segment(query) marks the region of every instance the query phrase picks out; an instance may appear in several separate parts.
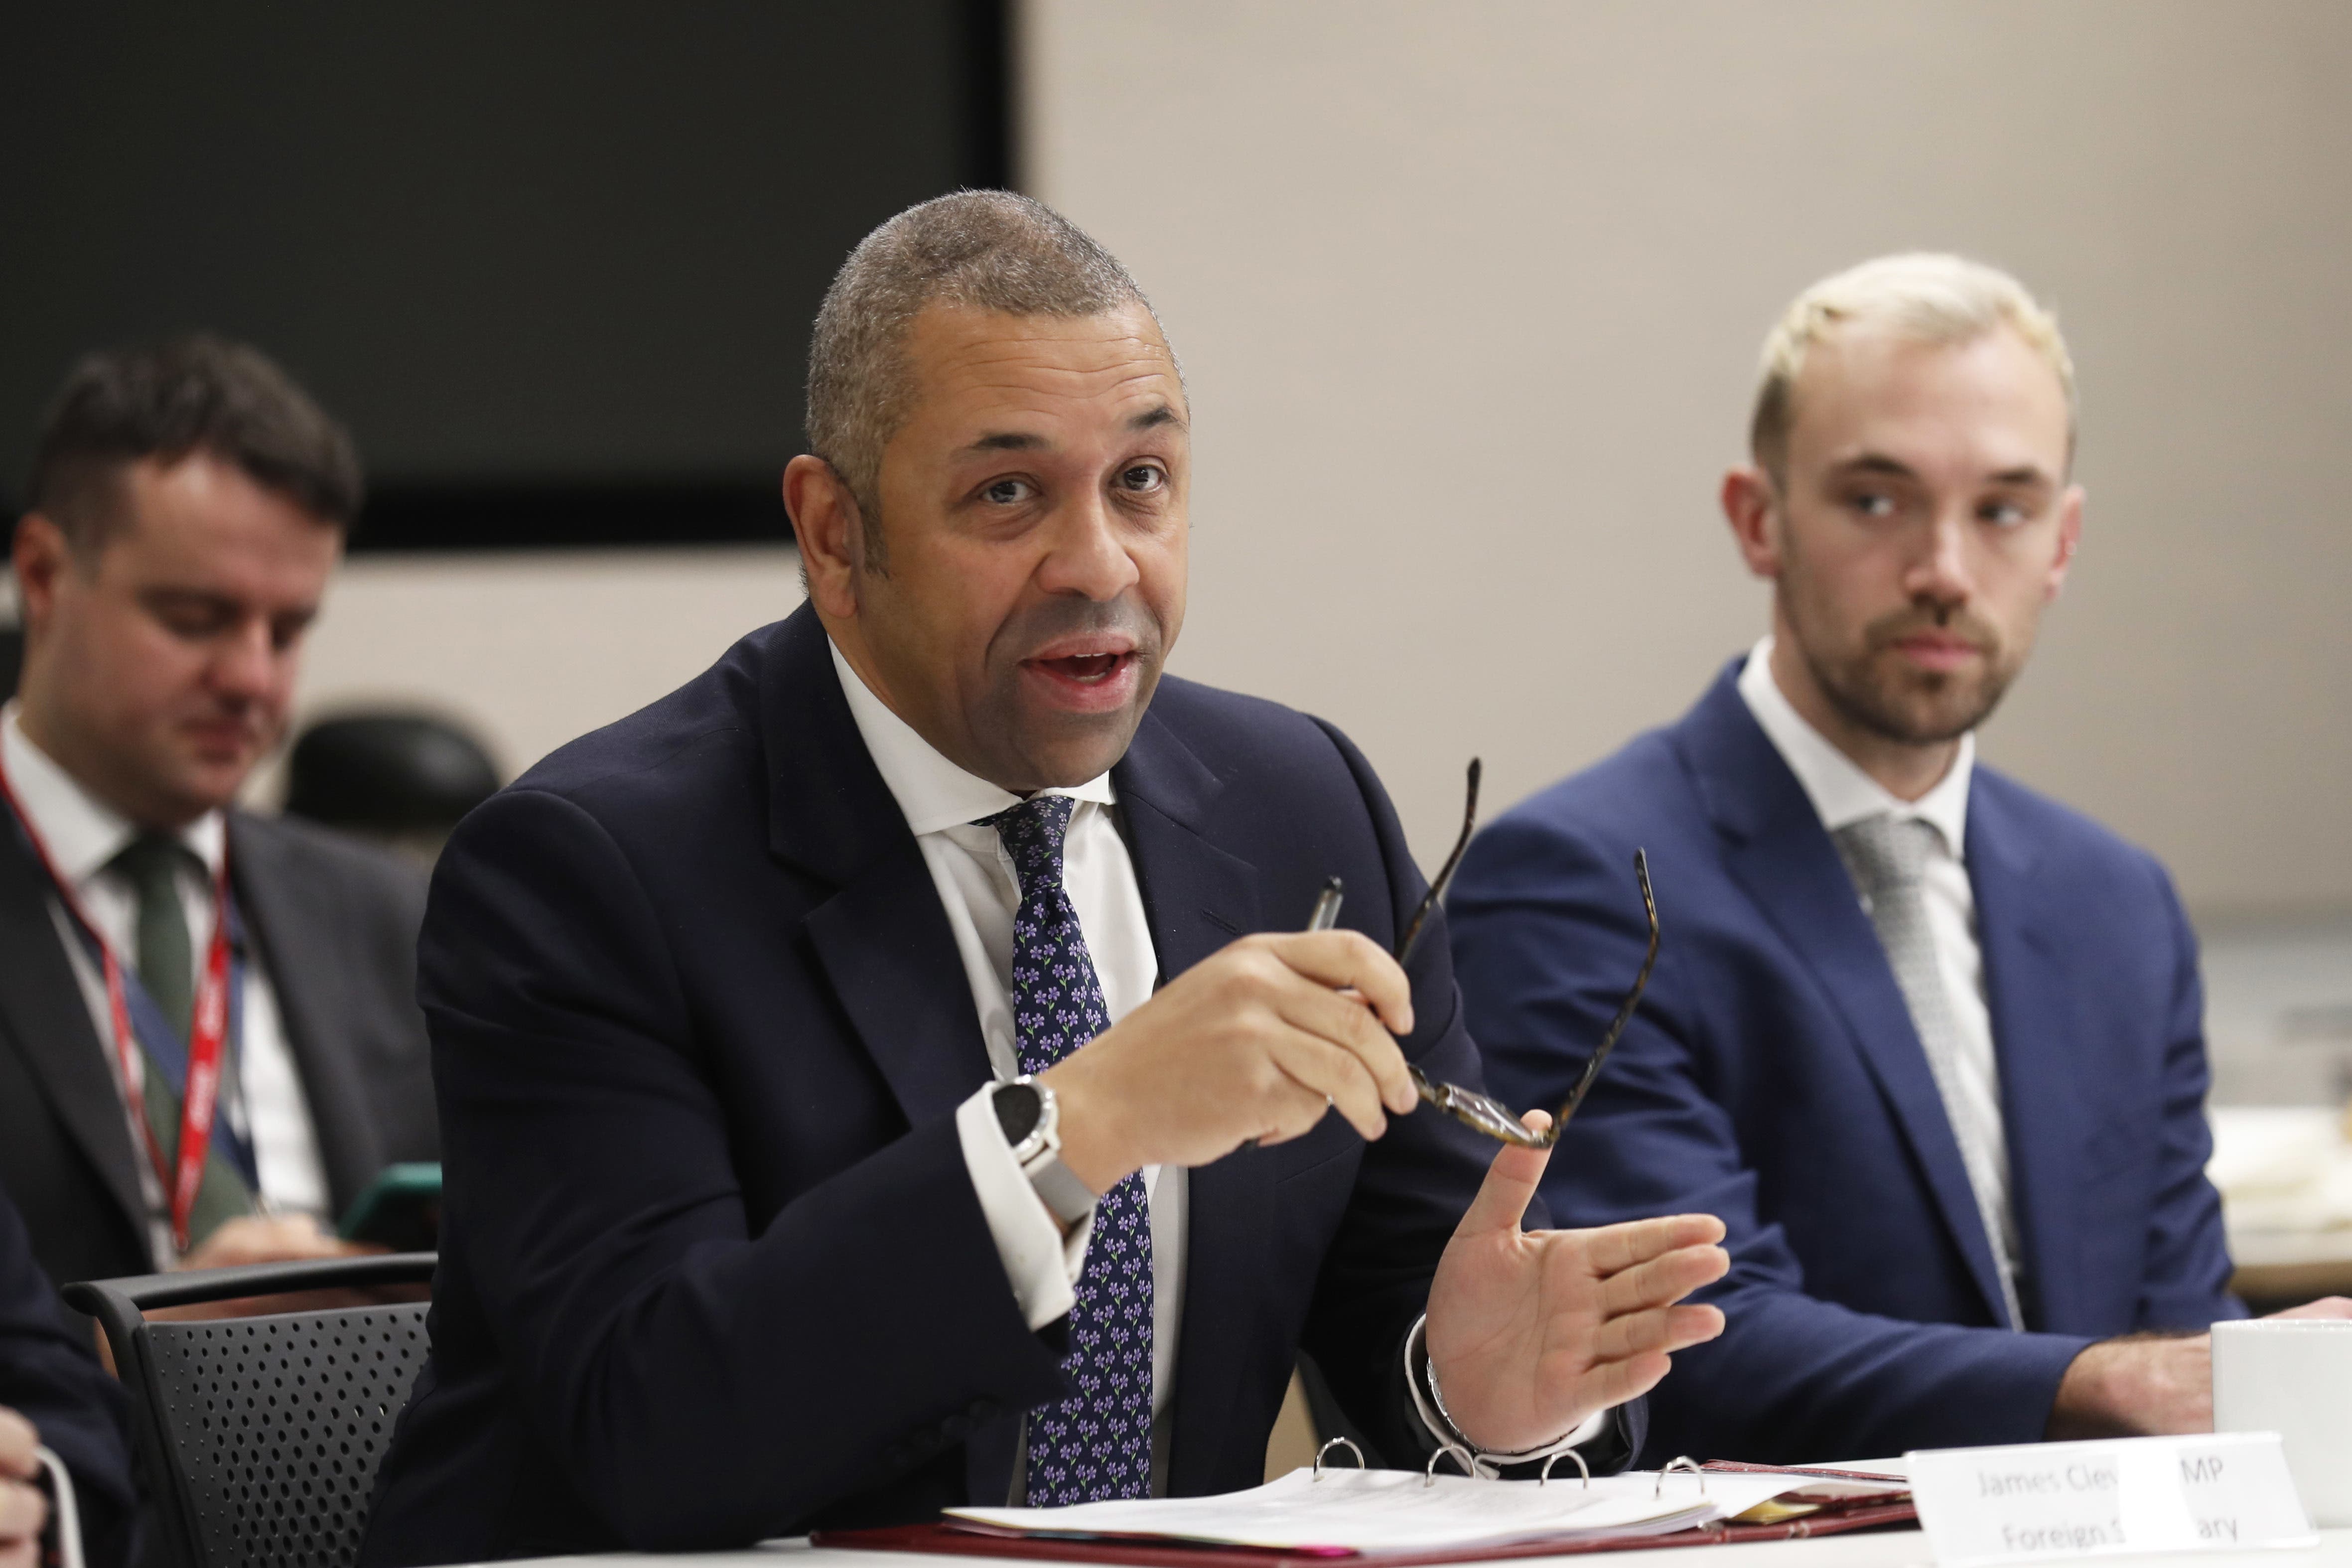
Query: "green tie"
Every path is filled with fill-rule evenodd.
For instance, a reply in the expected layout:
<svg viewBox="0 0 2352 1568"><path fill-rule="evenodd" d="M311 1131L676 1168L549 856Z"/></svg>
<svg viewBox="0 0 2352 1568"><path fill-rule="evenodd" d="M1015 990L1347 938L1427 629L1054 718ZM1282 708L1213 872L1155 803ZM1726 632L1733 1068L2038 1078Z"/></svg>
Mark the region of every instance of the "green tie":
<svg viewBox="0 0 2352 1568"><path fill-rule="evenodd" d="M140 983L183 1038L188 1036L193 1014L194 970L191 939L177 879L179 868L195 858L177 838L151 832L138 837L110 863L133 888L138 900L135 962Z"/></svg>
<svg viewBox="0 0 2352 1568"><path fill-rule="evenodd" d="M194 984L193 946L177 877L184 867L202 865L193 852L173 837L150 832L136 837L109 865L132 885L137 900L135 963L140 984L185 1043L191 1029ZM240 1173L223 1155L217 1135L208 1152L205 1177L188 1220L191 1247L227 1219L254 1212L253 1194ZM158 1145L175 1164L183 1104L162 1069L149 1057L143 1093L146 1120ZM167 1190L174 1176L167 1172L163 1175Z"/></svg>

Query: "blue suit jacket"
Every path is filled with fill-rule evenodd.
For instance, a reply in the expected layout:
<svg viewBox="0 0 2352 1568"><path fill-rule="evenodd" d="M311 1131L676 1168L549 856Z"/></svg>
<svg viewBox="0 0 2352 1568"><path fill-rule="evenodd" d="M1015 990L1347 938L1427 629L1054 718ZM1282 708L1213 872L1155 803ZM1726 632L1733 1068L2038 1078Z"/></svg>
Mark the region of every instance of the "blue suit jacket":
<svg viewBox="0 0 2352 1568"><path fill-rule="evenodd" d="M821 1527L900 1522L1006 1495L1021 1413L1065 1396L1058 1331L1031 1332L1016 1307L963 1163L952 1111L992 1076L968 983L925 860L858 736L812 612L741 640L713 669L653 707L562 750L467 819L439 861L421 947L421 992L433 1036L447 1181L430 1356L384 1465L364 1561L377 1566L601 1550L728 1546ZM1489 1149L1449 1121L1415 1115L1369 1146L1334 1115L1299 1141L1236 1153L1192 1173L1181 1349L1172 1387L1171 1491L1203 1494L1253 1484L1299 1346L1375 1441L1409 1462L1418 1455L1400 1355L1443 1247L1483 1176ZM1336 732L1276 706L1166 679L1112 779L1164 980L1250 931L1300 928L1328 875L1347 879L1346 921L1385 945L1423 889L1390 805L1363 759ZM1477 1072L1443 940L1423 943L1412 973L1418 1029L1404 1049L1441 1078Z"/></svg>
<svg viewBox="0 0 2352 1568"><path fill-rule="evenodd" d="M1685 1353L1652 1400L1651 1461L1677 1455L1790 1462L2041 1438L2063 1369L2091 1338L2236 1316L2201 1104L2207 1083L2195 947L2166 875L2152 858L2084 818L1981 766L1972 777L1966 837L2012 1172L2029 1332L2007 1331L1990 1252L1946 1114L1885 952L1808 797L1736 692L1736 662L1686 717L1515 808L1475 841L1451 898L1457 973L1495 1090L1518 1106L1559 1104L1636 972L1645 927L1630 865L1636 847L1648 848L1664 936L1646 1001L1554 1155L1543 1190L1560 1224L1591 1224L1677 1209L1715 1213L1727 1223L1734 1268L1711 1295L1727 1316L1722 1339Z"/></svg>

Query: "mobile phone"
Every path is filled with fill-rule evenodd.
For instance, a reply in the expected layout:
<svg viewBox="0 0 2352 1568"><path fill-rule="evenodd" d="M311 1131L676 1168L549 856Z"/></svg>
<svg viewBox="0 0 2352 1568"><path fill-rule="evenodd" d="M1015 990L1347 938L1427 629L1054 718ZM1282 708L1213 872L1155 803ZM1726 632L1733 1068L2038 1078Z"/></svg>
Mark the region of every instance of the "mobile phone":
<svg viewBox="0 0 2352 1568"><path fill-rule="evenodd" d="M439 1163L406 1163L386 1166L353 1203L339 1225L339 1234L345 1239L383 1245L395 1251L425 1251L436 1249L443 1180Z"/></svg>

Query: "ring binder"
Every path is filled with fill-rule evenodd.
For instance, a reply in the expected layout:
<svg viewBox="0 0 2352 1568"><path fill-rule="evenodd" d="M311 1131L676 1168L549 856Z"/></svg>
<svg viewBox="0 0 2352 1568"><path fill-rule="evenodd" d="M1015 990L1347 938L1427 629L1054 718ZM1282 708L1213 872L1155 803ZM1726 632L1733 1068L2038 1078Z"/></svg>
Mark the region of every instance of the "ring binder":
<svg viewBox="0 0 2352 1568"><path fill-rule="evenodd" d="M1475 1458L1468 1449L1458 1444L1448 1442L1443 1444L1431 1455L1424 1475L1424 1487L1433 1486L1435 1479L1435 1468L1438 1460L1450 1455L1454 1456L1466 1476L1475 1479L1478 1476Z"/></svg>
<svg viewBox="0 0 2352 1568"><path fill-rule="evenodd" d="M1669 1475L1679 1470L1692 1474L1697 1478L1701 1495L1705 1496L1706 1491L1706 1474L1700 1466L1687 1456L1679 1456L1660 1468L1654 1489L1654 1497L1661 1496L1665 1480Z"/></svg>
<svg viewBox="0 0 2352 1568"><path fill-rule="evenodd" d="M1338 1436L1326 1440L1318 1450L1313 1464L1313 1479L1320 1479L1324 1465L1324 1458L1336 1447L1343 1446L1355 1456L1357 1469L1369 1468L1361 1449L1351 1440L1344 1436Z"/></svg>
<svg viewBox="0 0 2352 1568"><path fill-rule="evenodd" d="M1588 1463L1578 1450L1571 1448L1559 1453L1556 1453L1546 1459L1538 1478L1539 1486L1547 1485L1552 1466L1564 1457L1574 1459L1582 1476L1582 1489L1590 1490L1591 1482L1591 1474Z"/></svg>
<svg viewBox="0 0 2352 1568"><path fill-rule="evenodd" d="M1635 1477L1592 1477L1588 1494L1556 1500L1564 1529L1521 1535L1496 1525L1478 1488L1463 1488L1454 1500L1480 1517L1458 1534L1397 1529L1445 1500L1427 1473L1419 1486L1405 1473L1334 1468L1338 1447L1327 1443L1320 1490L1305 1467L1265 1489L1291 1489L1280 1506L1328 1513L1331 1531L1268 1520L1258 1525L1212 1517L1248 1497L1100 1503L1066 1510L960 1510L931 1524L815 1533L815 1545L1008 1559L1004 1568L1119 1564L1133 1568L1320 1568L1326 1559L1345 1558L1362 1568L1420 1568L1614 1552L1814 1538L1861 1531L1916 1527L1916 1514L1900 1478L1861 1472L1684 1461L1675 1468L1697 1475L1710 1496L1643 1504L1637 1514L1595 1528L1574 1528L1585 1507L1607 1508L1606 1498L1641 1499ZM1497 1482L1492 1501L1506 1508L1536 1503L1538 1489ZM1352 1511L1360 1504L1395 1523L1369 1525ZM1774 1514L1757 1506L1776 1498L1794 1506ZM1669 1515L1693 1521L1683 1528L1657 1528ZM1383 1491L1401 1507L1382 1510L1374 1500Z"/></svg>

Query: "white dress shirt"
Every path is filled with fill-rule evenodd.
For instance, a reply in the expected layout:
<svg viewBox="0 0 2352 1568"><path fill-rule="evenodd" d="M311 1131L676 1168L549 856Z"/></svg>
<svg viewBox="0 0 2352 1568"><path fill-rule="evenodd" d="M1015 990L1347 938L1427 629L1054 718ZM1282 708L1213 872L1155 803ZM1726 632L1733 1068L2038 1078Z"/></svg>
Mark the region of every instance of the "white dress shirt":
<svg viewBox="0 0 2352 1568"><path fill-rule="evenodd" d="M1019 804L1021 798L968 773L939 752L878 699L835 647L833 662L862 740L918 841L955 938L992 1068L1000 1082L1019 1075L1010 994L1014 916L1020 904L1019 876L995 829L973 824ZM1093 961L1113 1025L1153 994L1159 968L1131 858L1112 818L1113 790L1107 773L1078 786L1044 791L1075 799L1064 848L1064 882ZM985 1088L959 1108L957 1121L965 1162L1017 1302L1033 1330L1069 1313L1093 1222L1083 1221L1066 1238L1010 1152ZM1150 1218L1153 1258L1153 1411L1160 1417L1171 1392L1184 1283L1187 1179L1182 1168L1147 1165L1142 1172Z"/></svg>
<svg viewBox="0 0 2352 1568"><path fill-rule="evenodd" d="M1774 638L1768 635L1752 649L1737 684L1740 697L1807 794L1826 831L1832 832L1877 814L1924 821L1936 830L1925 868L1923 891L1927 927L1960 1046L1955 1065L1958 1090L1970 1109L1978 1146L1961 1150L1969 1168L1988 1173L2001 1233L1990 1238L2012 1274L2017 1269L2019 1247L1995 1050L1986 996L1972 888L1966 864L1965 826L1975 752L1973 733L1962 737L1953 764L1942 779L1916 802L1903 802L1874 779L1807 721L1787 699L1769 670Z"/></svg>
<svg viewBox="0 0 2352 1568"><path fill-rule="evenodd" d="M250 1142L259 1177L258 1198L270 1209L326 1216L330 1197L315 1131L269 982L257 954L247 948L233 1092L224 1095L222 1115ZM25 734L14 701L0 712L0 766L56 867L101 937L125 965L135 969L137 897L131 881L108 865L139 833L136 826L89 794ZM214 884L226 854L225 816L214 811L193 823L178 836L195 857L178 879L193 953L200 958L212 940L215 912ZM51 917L80 985L119 1092L122 1088L103 974L89 960L61 901L50 894ZM175 1258L163 1182L147 1153L145 1129L131 1117L128 1092L122 1100L148 1214L151 1245L159 1268Z"/></svg>

